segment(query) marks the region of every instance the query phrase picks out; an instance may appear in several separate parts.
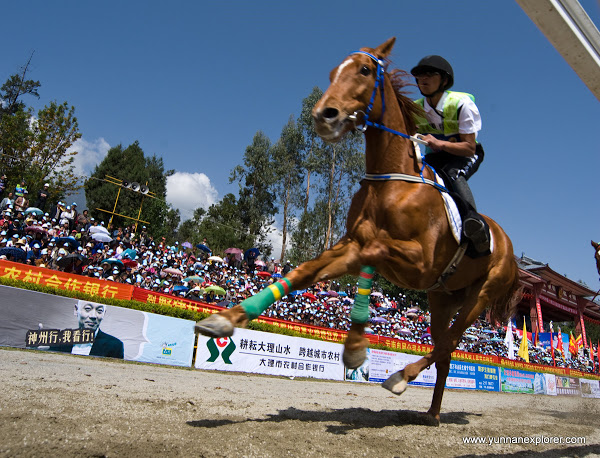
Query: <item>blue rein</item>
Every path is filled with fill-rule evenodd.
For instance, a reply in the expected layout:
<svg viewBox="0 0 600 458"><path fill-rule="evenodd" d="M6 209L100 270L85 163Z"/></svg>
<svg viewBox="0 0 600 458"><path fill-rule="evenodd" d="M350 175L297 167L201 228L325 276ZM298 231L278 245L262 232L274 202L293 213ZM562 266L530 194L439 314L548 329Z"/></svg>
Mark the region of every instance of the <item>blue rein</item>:
<svg viewBox="0 0 600 458"><path fill-rule="evenodd" d="M373 127L402 137L409 140L422 144L427 145L426 142L414 136L411 136L387 127L381 123L385 112L384 84L385 64L383 60L378 58L372 54L364 51L355 51L349 55L362 54L367 56L373 60L377 65L377 73L374 88L370 100L363 118L364 125ZM368 174L365 179L372 180L391 180L413 181L411 175L397 174L384 174L380 175ZM382 108L380 118L378 122L374 122L368 119L373 107L378 88L381 90L381 98ZM444 192L448 192L446 188L435 182L424 178L423 171L426 165L437 175L434 168L422 159L422 166L419 173L422 182L433 186L439 190ZM356 119L356 112L353 117ZM367 129L364 127L363 132Z"/></svg>

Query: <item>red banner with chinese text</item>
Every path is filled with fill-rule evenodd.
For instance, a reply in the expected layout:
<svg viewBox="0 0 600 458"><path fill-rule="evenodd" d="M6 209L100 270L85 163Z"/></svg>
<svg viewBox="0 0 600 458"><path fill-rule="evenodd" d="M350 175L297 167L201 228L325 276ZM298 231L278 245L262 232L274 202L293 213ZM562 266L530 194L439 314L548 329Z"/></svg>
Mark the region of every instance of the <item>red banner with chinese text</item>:
<svg viewBox="0 0 600 458"><path fill-rule="evenodd" d="M206 313L216 313L224 308L205 303L191 300L168 294L151 291L142 288L134 287L132 294L132 299L144 303L175 307Z"/></svg>
<svg viewBox="0 0 600 458"><path fill-rule="evenodd" d="M87 294L100 296L106 298L112 298L130 300L132 296L133 289L132 285L113 282L80 275L70 274L59 271L4 260L0 260L0 277L22 281L64 290L82 292Z"/></svg>

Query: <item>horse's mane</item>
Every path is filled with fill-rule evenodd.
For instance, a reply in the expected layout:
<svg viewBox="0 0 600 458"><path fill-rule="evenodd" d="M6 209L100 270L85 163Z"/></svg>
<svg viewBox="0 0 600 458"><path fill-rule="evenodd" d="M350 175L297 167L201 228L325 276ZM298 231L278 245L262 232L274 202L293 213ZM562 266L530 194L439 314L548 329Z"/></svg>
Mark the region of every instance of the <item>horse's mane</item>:
<svg viewBox="0 0 600 458"><path fill-rule="evenodd" d="M416 85L407 81L410 76L408 72L398 69L393 69L387 73L404 117L404 121L408 135L414 135L417 131L415 119L415 116L425 117L422 107L414 102L405 94L408 92L405 88Z"/></svg>

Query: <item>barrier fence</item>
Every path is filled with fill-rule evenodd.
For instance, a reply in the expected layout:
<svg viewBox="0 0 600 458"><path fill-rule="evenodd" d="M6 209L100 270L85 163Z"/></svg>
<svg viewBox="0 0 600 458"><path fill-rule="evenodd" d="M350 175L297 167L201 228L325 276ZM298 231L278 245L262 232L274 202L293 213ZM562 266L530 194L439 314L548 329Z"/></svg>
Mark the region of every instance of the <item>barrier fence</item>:
<svg viewBox="0 0 600 458"><path fill-rule="evenodd" d="M190 367L195 359L195 368L202 369L255 373L291 377L307 377L324 379L379 383L385 380L394 372L419 359L418 355L372 348L367 349L367 359L359 369L346 369L342 361L343 345L339 343L238 328L232 337L216 338L195 335L193 321L77 299L0 285L0 346L7 346L113 358L167 365ZM514 368L456 360L451 362L446 388L600 398L600 380L577 374L564 375L523 370L520 363ZM425 370L410 384L431 387L435 386L437 374L434 365ZM298 330L320 332L322 336L341 337L315 327L297 324ZM155 295L149 294L145 298L151 301L160 299ZM200 305L201 310L213 310L217 307ZM171 303L174 307L194 305ZM280 320L263 319L273 324ZM408 348L422 350L421 346ZM291 324L280 322L283 327Z"/></svg>
<svg viewBox="0 0 600 458"><path fill-rule="evenodd" d="M103 297L138 301L143 303L174 307L205 313L215 313L224 309L222 307L136 287L130 285L62 272L8 261L0 260L0 277L7 278L69 291L77 291ZM600 375L587 373L573 369L534 364L513 360L499 356L457 351L452 354L453 358L483 365L498 365L506 368L534 372L549 372L558 376L595 379L600 381ZM259 317L256 321L312 336L331 342L343 342L348 334L344 331L331 329L267 317ZM378 335L366 335L370 343L383 345L398 352L428 353L434 349L432 345L415 343Z"/></svg>

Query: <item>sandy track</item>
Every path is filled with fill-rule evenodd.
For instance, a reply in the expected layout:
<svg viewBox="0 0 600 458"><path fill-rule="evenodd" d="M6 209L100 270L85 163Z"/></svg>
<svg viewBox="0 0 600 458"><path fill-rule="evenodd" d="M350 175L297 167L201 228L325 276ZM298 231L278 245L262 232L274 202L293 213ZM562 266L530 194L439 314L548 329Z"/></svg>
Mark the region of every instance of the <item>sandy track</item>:
<svg viewBox="0 0 600 458"><path fill-rule="evenodd" d="M600 456L599 400L576 398L459 391L446 391L440 428L423 425L420 413L429 407L432 390L412 387L401 397L394 396L377 385L278 378L252 375L190 370L33 351L0 349L0 456L198 456L202 457L239 456L321 456L331 457L456 456L508 454L529 457L529 451L544 452L543 456ZM586 444L506 445L463 444L464 436L508 436L585 437Z"/></svg>

